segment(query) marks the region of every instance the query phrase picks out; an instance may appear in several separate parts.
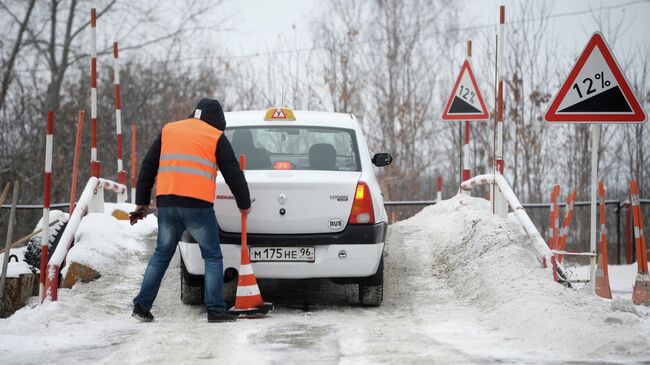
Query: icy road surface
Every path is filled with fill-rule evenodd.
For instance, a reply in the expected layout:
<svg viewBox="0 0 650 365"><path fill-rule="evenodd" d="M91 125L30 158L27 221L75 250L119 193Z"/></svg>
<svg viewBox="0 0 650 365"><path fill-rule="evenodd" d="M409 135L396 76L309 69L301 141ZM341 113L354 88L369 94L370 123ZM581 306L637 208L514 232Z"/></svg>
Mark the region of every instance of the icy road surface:
<svg viewBox="0 0 650 365"><path fill-rule="evenodd" d="M102 252L99 242L121 239L128 243L119 251L111 250L112 264L102 263L104 277L95 282L60 291L59 302L31 309L24 308L8 319L0 320L0 363L141 363L368 364L497 363L632 362L650 360L650 320L647 311L638 310L625 299L607 301L564 288L550 281L550 272L538 268L522 231L515 222L490 217L485 201L469 198L455 198L426 209L416 217L390 226L385 261L385 300L380 308L363 308L356 305L356 287L335 285L322 280L262 282L261 289L266 299L275 302L277 309L267 318L208 325L203 307L182 305L179 296L179 268L178 254L171 264L152 312L157 317L153 323L139 323L130 317L132 298L137 292L154 240L147 229L136 230L113 220L111 216L95 214L87 217L78 245L82 246L88 241L88 253ZM76 256L93 258L80 249ZM99 223L103 231L97 234Z"/></svg>

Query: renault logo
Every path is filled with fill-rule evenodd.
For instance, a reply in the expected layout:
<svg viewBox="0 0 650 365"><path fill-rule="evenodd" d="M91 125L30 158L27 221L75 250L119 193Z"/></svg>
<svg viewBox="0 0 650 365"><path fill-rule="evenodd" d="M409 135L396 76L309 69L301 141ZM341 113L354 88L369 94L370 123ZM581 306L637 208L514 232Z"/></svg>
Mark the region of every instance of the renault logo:
<svg viewBox="0 0 650 365"><path fill-rule="evenodd" d="M278 202L282 205L283 205L287 202L287 198L285 194L283 193L281 193L278 197Z"/></svg>

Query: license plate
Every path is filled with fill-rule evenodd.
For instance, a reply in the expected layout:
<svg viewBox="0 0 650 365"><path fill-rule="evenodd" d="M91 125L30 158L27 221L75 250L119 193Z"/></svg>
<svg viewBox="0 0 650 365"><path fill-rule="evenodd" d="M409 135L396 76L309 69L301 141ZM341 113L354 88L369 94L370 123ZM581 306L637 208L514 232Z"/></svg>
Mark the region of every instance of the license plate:
<svg viewBox="0 0 650 365"><path fill-rule="evenodd" d="M253 262L271 262L275 261L293 262L315 262L315 247L250 247L249 252L250 260Z"/></svg>

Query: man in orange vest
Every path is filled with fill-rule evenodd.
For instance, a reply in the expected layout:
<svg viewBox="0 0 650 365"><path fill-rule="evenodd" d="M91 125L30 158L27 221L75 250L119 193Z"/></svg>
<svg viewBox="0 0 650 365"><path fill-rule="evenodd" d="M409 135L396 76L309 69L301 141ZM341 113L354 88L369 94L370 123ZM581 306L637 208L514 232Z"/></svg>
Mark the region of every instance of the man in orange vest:
<svg viewBox="0 0 650 365"><path fill-rule="evenodd" d="M209 322L235 321L236 315L227 312L223 297L223 265L218 226L213 208L216 186L217 166L234 196L241 213L250 213L251 202L247 183L229 141L223 134L226 124L221 105L217 100L202 99L191 116L187 119L166 124L163 128L161 134L153 143L144 158L137 182L136 211L131 213L131 224L142 218L149 212L150 193L156 180L156 204L158 208L158 226L157 245L145 272L140 292L134 299L133 316L141 321L148 322L154 320L150 310L157 295L162 279L184 230L188 232L198 243L205 263L205 301Z"/></svg>

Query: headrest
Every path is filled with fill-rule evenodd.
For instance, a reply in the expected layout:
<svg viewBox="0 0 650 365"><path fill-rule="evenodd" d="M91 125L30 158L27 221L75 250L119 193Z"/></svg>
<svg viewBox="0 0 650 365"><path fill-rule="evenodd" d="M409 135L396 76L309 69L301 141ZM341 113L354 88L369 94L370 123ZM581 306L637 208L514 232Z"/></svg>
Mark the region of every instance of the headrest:
<svg viewBox="0 0 650 365"><path fill-rule="evenodd" d="M309 157L310 169L336 170L336 150L334 146L330 144L322 143L312 145L309 151Z"/></svg>

